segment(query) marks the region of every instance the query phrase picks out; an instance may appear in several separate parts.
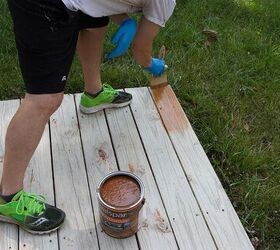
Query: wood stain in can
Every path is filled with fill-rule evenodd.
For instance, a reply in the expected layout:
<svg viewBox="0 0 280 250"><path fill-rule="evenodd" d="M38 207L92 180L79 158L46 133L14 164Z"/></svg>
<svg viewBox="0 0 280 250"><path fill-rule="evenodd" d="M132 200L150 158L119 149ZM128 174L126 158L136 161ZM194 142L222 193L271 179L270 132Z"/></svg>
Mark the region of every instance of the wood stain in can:
<svg viewBox="0 0 280 250"><path fill-rule="evenodd" d="M135 175L129 172L122 171L118 171L110 174L105 177L98 186L97 193L99 204L99 210L101 226L105 233L116 238L126 238L132 236L139 230L140 224L140 211L145 203L144 194L144 186L141 180Z"/></svg>

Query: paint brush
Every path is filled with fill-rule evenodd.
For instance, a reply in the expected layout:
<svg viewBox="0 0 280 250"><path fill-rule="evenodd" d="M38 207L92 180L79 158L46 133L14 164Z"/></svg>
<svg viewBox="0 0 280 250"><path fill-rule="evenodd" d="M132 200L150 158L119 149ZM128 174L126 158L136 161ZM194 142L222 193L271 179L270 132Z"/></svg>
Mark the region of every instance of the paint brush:
<svg viewBox="0 0 280 250"><path fill-rule="evenodd" d="M187 127L188 121L186 116L172 88L168 83L167 75L165 72L162 76L158 77L153 77L150 83L151 93L154 100L157 108L168 132L177 132L184 131ZM159 53L159 57L163 59L165 56L166 50L164 46L162 46Z"/></svg>
<svg viewBox="0 0 280 250"><path fill-rule="evenodd" d="M165 73L159 77L157 77L153 76L150 82L150 86L152 89L166 86L168 85L167 75L165 71ZM163 45L160 50L159 53L159 57L160 59L164 59L166 54L166 49L164 45ZM166 66L165 66L166 68L168 67Z"/></svg>

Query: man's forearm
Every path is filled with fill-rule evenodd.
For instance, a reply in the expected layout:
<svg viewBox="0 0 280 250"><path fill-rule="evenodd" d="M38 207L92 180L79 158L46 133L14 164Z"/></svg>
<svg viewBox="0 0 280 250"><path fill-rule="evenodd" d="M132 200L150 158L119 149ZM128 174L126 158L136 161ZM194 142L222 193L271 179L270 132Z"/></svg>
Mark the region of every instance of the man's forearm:
<svg viewBox="0 0 280 250"><path fill-rule="evenodd" d="M137 33L132 45L132 51L136 62L144 67L149 67L151 63L152 57L152 51L153 41L160 29L161 28L157 25L153 23L148 20L143 16L139 24Z"/></svg>
<svg viewBox="0 0 280 250"><path fill-rule="evenodd" d="M152 55L151 57L152 51L152 44L149 45L151 46L147 46L143 47L135 44L132 45L132 50L133 56L137 64L138 64L146 68L147 67L149 67L151 63Z"/></svg>

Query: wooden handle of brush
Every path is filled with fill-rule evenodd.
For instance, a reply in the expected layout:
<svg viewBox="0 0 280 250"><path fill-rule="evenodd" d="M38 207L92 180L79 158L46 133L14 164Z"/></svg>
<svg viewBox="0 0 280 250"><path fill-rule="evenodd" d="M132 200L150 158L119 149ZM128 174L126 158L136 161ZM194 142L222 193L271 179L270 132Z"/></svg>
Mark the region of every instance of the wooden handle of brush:
<svg viewBox="0 0 280 250"><path fill-rule="evenodd" d="M159 57L160 59L164 59L166 54L166 47L163 45L160 50L159 53Z"/></svg>

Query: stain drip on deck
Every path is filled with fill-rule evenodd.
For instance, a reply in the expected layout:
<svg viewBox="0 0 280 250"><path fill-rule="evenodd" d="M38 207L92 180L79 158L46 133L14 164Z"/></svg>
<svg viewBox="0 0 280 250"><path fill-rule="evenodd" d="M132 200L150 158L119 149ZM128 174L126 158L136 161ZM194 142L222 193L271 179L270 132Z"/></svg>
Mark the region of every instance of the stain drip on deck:
<svg viewBox="0 0 280 250"><path fill-rule="evenodd" d="M31 172L30 183L32 184L35 180L34 174L34 170L32 168Z"/></svg>
<svg viewBox="0 0 280 250"><path fill-rule="evenodd" d="M158 209L157 208L155 215L156 225L159 230L164 233L168 233L171 232L168 222L162 217Z"/></svg>
<svg viewBox="0 0 280 250"><path fill-rule="evenodd" d="M108 157L106 153L103 149L100 148L98 151L98 154L100 158L104 161L107 160Z"/></svg>
<svg viewBox="0 0 280 250"><path fill-rule="evenodd" d="M129 171L135 174L139 174L141 175L146 173L145 169L144 168L140 166L136 166L130 163L128 164L129 170Z"/></svg>

